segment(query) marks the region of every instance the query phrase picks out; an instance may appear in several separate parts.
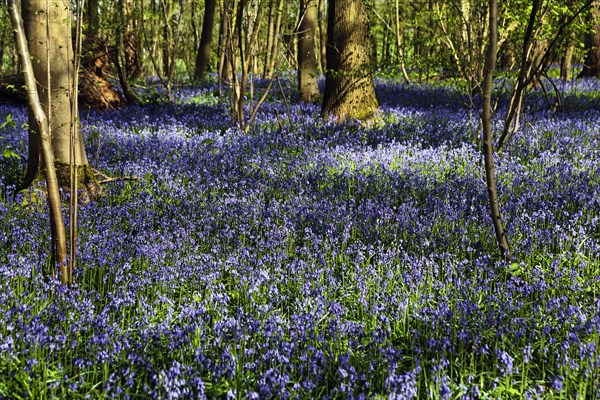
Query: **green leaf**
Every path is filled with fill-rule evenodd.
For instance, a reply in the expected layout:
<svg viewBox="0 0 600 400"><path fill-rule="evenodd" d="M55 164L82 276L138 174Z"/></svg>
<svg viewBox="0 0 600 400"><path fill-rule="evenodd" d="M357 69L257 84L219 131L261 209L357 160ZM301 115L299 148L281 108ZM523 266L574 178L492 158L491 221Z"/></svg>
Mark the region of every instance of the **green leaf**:
<svg viewBox="0 0 600 400"><path fill-rule="evenodd" d="M12 158L19 160L21 159L21 156L9 148L4 148L2 154L3 158L7 159Z"/></svg>
<svg viewBox="0 0 600 400"><path fill-rule="evenodd" d="M16 124L14 120L13 119L11 114L9 114L6 116L6 120L1 124L0 125L0 129L4 129L8 126L12 128L16 128Z"/></svg>
<svg viewBox="0 0 600 400"><path fill-rule="evenodd" d="M509 272L513 277L517 277L523 274L524 270L523 265L515 262L510 265Z"/></svg>

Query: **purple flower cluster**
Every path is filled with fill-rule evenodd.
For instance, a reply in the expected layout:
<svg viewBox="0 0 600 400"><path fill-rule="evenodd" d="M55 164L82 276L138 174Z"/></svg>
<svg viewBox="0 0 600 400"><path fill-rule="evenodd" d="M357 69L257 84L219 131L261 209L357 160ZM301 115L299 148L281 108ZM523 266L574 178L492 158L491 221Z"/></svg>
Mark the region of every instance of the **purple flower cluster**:
<svg viewBox="0 0 600 400"><path fill-rule="evenodd" d="M370 398L381 396L399 399L501 397L517 389L522 396L594 397L599 394L600 338L600 201L598 112L590 107L550 114L540 108L533 93L527 120L497 162L501 204L516 261L511 266L496 260L480 155L477 150L477 115L459 105L457 91L436 87L408 87L381 82L376 86L383 111L372 127L353 122L339 126L319 120L317 105L287 105L276 92L260 111L249 134L236 131L227 107L210 91L178 93L176 104L151 104L110 112L91 112L82 118L88 153L95 167L114 175L138 175L140 180L112 183L100 199L80 207L77 285L66 289L49 277L49 231L45 206L22 206L25 194L0 199L0 397L75 397L75 393L94 398ZM0 140L25 155L22 131L7 129ZM24 122L24 109L3 107L0 111ZM581 102L587 87L577 86L566 99Z"/></svg>

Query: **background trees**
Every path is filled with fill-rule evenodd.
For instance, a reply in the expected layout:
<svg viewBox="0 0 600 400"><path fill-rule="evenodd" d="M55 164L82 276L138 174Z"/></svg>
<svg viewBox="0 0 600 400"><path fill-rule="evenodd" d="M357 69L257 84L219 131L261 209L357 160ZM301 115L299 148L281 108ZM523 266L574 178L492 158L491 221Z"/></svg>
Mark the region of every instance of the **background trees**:
<svg viewBox="0 0 600 400"><path fill-rule="evenodd" d="M317 0L287 1L281 0L245 1L231 0L122 0L115 2L93 0L86 3L85 16L85 34L100 39L108 46L114 69L111 76L118 77L118 66L122 67L125 80L121 79L124 95L134 101L127 86L132 82L139 84L148 76L160 77L161 84L170 92L173 85L189 78L200 84L212 73L217 74L222 82L232 83L232 68L240 75L246 70L249 77L273 78L278 72L298 69L299 99L312 102L316 98L315 77L326 75L327 22L329 10L341 9L334 19L349 19L352 2ZM482 79L485 46L489 24L486 16L487 2L483 0L431 0L416 2L405 0L368 0L363 5L368 21L369 38L364 50L370 57L368 72L379 76L400 78L406 82L458 78L476 90ZM523 54L527 55L528 69L543 77L543 72L553 65L562 65L562 77L569 76L572 64L580 77L597 75L598 2L587 0L548 0L538 1L510 0L499 4L498 23L498 65L501 71L523 68ZM0 52L3 77L18 74L18 64L6 14L2 14L0 21ZM234 33L238 14L242 36L242 40ZM528 28L530 40L524 40Z"/></svg>

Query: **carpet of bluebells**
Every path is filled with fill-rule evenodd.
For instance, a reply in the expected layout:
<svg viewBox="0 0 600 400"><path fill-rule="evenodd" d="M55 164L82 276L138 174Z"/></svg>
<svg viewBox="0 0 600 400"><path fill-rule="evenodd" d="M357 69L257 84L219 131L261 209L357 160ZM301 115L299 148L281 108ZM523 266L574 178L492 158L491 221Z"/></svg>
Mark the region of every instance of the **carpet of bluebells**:
<svg viewBox="0 0 600 400"><path fill-rule="evenodd" d="M161 398L166 399L217 398L238 399L299 398L481 399L490 398L598 398L600 391L600 86L594 82L559 83L565 91L565 110L552 113L537 90L529 94L520 129L497 161L499 193L513 254L512 263L500 262L489 217L483 167L478 146L479 110L465 108L465 97L452 88L377 83L381 112L375 122L337 125L319 119L319 106L290 104L292 80L263 105L247 134L236 128L226 101L214 88L180 90L174 103L156 102L115 111L81 113L89 159L95 168L112 176L139 176L139 180L107 183L102 197L80 207L76 285L66 288L49 276L49 224L43 195L15 194L12 186L24 168L26 111L18 106L0 106L0 120L11 114L17 126L0 130L0 149L10 148L23 158L0 158L0 398ZM499 102L498 118L506 102Z"/></svg>

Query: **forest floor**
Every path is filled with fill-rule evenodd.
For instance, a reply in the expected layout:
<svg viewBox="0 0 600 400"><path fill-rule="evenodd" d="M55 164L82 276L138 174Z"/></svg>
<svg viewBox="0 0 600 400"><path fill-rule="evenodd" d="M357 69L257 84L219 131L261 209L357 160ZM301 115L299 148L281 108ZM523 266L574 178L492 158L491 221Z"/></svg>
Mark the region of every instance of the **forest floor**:
<svg viewBox="0 0 600 400"><path fill-rule="evenodd" d="M565 398L596 398L600 393L600 86L594 82L563 82L565 109L552 113L537 90L528 94L521 127L496 162L500 201L513 255L511 263L500 262L490 221L482 161L478 146L479 110L465 108L465 96L449 87L378 82L376 90L382 109L375 123L336 125L319 119L319 106L293 104L292 80L261 107L251 128L244 134L232 122L227 101L212 88L178 90L175 102L152 102L115 111L81 112L89 159L95 168L111 176L138 176L139 180L112 182L98 200L80 206L76 284L65 288L48 275L50 233L45 201L12 192L11 186L24 169L26 110L16 106L0 106L0 121L10 114L16 126L5 125L0 132L0 149L13 149L22 159L0 157L0 398L374 398ZM500 129L506 101L499 101L495 129Z"/></svg>

